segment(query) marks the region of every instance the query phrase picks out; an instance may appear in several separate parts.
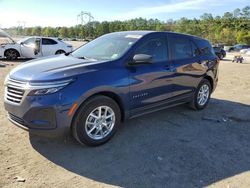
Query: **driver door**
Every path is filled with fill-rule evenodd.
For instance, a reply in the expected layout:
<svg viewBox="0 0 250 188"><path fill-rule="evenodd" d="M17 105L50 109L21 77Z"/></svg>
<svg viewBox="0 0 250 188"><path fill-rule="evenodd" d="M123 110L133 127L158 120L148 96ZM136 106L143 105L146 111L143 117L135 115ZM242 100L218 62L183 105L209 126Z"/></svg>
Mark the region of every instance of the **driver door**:
<svg viewBox="0 0 250 188"><path fill-rule="evenodd" d="M173 72L170 70L171 64L169 57L167 41L167 36L164 34L159 34L149 37L145 37L143 41L137 46L132 55L132 57L136 54L145 54L153 56L153 64L134 65L129 67L130 82L130 105L132 110L132 114L153 107L151 106L159 105L171 98L172 94L172 78Z"/></svg>
<svg viewBox="0 0 250 188"><path fill-rule="evenodd" d="M20 44L22 46L20 47L22 56L26 58L36 58L41 56L42 55L41 52L41 39L39 38L30 38Z"/></svg>

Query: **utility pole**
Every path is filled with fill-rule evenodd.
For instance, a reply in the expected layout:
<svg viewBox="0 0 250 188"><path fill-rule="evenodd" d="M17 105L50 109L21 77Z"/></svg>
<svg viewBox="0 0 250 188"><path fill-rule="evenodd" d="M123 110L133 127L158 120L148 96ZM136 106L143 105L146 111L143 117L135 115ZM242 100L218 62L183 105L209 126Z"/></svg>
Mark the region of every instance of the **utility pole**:
<svg viewBox="0 0 250 188"><path fill-rule="evenodd" d="M81 11L80 14L77 15L77 22L80 22L81 25L84 25L89 23L93 21L94 19L94 18L90 12Z"/></svg>
<svg viewBox="0 0 250 188"><path fill-rule="evenodd" d="M24 21L17 21L18 25L18 28L24 28L26 24L26 22Z"/></svg>
<svg viewBox="0 0 250 188"><path fill-rule="evenodd" d="M18 25L17 30L17 35L19 35L23 32L21 32L22 30L25 26L26 22L24 21L17 21Z"/></svg>

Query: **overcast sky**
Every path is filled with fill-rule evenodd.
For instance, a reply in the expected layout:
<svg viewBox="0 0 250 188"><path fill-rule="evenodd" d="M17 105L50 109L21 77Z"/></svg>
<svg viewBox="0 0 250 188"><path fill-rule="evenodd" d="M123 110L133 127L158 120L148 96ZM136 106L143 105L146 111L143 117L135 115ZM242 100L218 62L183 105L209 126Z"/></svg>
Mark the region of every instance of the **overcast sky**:
<svg viewBox="0 0 250 188"><path fill-rule="evenodd" d="M164 21L171 19L177 19L182 17L195 18L193 17L199 18L204 13L211 13L214 15L221 15L225 12L232 11L237 8L242 8L250 4L250 0L121 0L123 1L115 0L0 0L0 27L4 28L18 25L18 21L22 21L26 22L26 26L73 26L78 23L77 16L81 11L91 12L95 20L99 21L124 20L138 17L149 18L157 18Z"/></svg>

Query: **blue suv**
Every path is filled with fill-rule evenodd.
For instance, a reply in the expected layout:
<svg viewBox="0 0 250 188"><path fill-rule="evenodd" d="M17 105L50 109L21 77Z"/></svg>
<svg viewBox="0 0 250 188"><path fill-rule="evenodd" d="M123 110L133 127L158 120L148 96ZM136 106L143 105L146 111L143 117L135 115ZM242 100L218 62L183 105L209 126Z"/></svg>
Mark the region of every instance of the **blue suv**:
<svg viewBox="0 0 250 188"><path fill-rule="evenodd" d="M219 61L208 41L194 36L168 32L140 31L130 31L107 34L92 41L70 53L29 61L13 69L5 79L5 108L8 112L9 120L20 127L34 133L49 135L56 135L71 131L79 143L94 146L107 142L116 132L121 122L127 119L173 106L186 103L196 110L204 109L208 104L211 94L216 87L218 79L218 65Z"/></svg>

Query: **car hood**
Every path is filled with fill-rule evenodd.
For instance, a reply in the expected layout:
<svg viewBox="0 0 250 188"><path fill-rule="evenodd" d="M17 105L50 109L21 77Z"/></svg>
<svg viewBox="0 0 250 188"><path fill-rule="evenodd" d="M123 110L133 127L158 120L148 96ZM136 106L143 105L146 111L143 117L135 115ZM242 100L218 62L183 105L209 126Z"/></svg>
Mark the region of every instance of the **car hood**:
<svg viewBox="0 0 250 188"><path fill-rule="evenodd" d="M89 72L96 71L93 65L103 62L101 61L87 60L75 58L75 57L63 55L47 57L29 61L18 66L11 71L9 75L10 78L15 80L36 82L45 81L57 80L67 78L84 73Z"/></svg>
<svg viewBox="0 0 250 188"><path fill-rule="evenodd" d="M12 42L16 43L15 42L10 36L11 35L9 35L4 31L1 29L0 30L0 37L4 37L9 38Z"/></svg>

